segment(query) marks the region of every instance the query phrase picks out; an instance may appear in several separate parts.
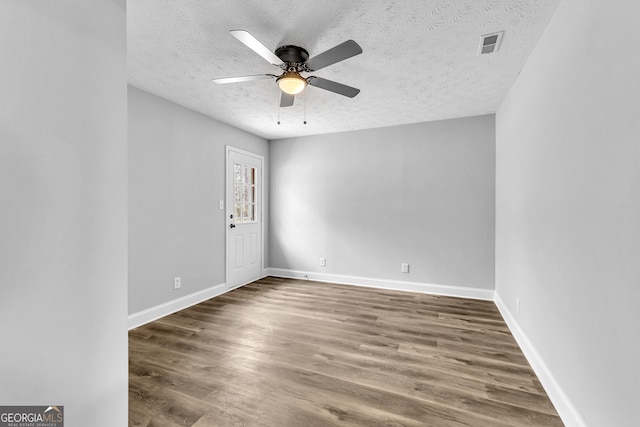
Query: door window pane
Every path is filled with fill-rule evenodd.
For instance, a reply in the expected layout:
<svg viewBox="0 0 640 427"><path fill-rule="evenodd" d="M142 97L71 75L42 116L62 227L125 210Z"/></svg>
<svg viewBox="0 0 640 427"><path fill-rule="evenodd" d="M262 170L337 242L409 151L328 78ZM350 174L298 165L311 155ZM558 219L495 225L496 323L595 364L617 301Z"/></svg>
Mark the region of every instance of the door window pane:
<svg viewBox="0 0 640 427"><path fill-rule="evenodd" d="M256 202L257 186L256 168L249 165L245 165L238 163L234 163L234 222L237 224L257 222L256 214L257 210Z"/></svg>

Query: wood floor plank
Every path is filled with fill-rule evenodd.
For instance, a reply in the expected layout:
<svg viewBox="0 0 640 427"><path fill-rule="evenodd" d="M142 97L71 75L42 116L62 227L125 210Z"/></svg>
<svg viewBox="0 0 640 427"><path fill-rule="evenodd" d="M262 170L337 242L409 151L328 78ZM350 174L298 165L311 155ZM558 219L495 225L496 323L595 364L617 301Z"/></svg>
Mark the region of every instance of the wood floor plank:
<svg viewBox="0 0 640 427"><path fill-rule="evenodd" d="M130 331L129 337L130 381L129 406L129 425L137 427L282 426L378 426L504 427L563 426L560 419L493 303L486 301L269 277Z"/></svg>

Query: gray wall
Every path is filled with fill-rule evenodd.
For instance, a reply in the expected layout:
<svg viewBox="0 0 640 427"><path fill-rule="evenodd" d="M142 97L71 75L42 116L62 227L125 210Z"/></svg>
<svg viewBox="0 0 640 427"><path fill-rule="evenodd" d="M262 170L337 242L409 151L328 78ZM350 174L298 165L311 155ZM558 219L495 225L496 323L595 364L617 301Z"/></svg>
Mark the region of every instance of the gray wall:
<svg viewBox="0 0 640 427"><path fill-rule="evenodd" d="M640 344L638 328L640 324L640 214L640 58L637 44L640 39L640 3L633 1L600 2L576 0L565 0L561 4L508 96L497 113L497 175L496 286L498 294L588 425L593 426L636 426L640 417L640 368ZM517 296L521 301L521 312L517 313L515 303Z"/></svg>
<svg viewBox="0 0 640 427"><path fill-rule="evenodd" d="M494 283L494 205L495 150L494 115L369 130L271 141L271 223L270 266L276 268L364 277L368 278L493 289ZM403 261L410 264L410 274L400 273L400 265ZM327 267L319 267L320 257L327 257Z"/></svg>
<svg viewBox="0 0 640 427"><path fill-rule="evenodd" d="M218 200L225 200L225 145L230 145L265 156L265 176L268 176L268 141L219 122L169 101L136 88L129 86L129 267L129 315L225 282L225 211L218 209ZM173 277L181 277L182 288L173 291ZM264 196L268 201L268 190Z"/></svg>
<svg viewBox="0 0 640 427"><path fill-rule="evenodd" d="M66 426L123 426L127 424L127 270L126 17L124 0L89 2L81 0L48 1L8 0L0 2L0 54L2 58L0 88L0 329L0 405L65 405Z"/></svg>

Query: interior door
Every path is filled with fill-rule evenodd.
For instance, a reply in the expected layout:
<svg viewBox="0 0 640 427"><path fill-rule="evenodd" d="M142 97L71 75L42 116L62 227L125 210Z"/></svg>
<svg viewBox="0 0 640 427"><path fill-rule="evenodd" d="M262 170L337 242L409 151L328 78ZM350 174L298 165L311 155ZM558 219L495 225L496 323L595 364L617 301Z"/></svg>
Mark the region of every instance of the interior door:
<svg viewBox="0 0 640 427"><path fill-rule="evenodd" d="M227 289L232 289L254 281L262 277L263 267L263 253L262 243L263 226L262 215L263 211L262 204L262 172L263 160L261 156L231 147L227 147L226 211L227 219L227 266L226 279Z"/></svg>

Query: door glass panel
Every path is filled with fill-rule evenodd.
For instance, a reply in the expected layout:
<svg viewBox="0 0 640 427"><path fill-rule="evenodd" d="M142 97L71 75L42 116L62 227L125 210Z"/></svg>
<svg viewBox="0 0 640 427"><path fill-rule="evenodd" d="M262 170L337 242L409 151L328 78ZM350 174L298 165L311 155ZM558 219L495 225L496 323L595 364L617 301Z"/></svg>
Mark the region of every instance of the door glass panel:
<svg viewBox="0 0 640 427"><path fill-rule="evenodd" d="M236 224L249 223L257 222L256 214L257 210L256 203L257 186L256 171L255 167L238 163L234 163L234 219Z"/></svg>

